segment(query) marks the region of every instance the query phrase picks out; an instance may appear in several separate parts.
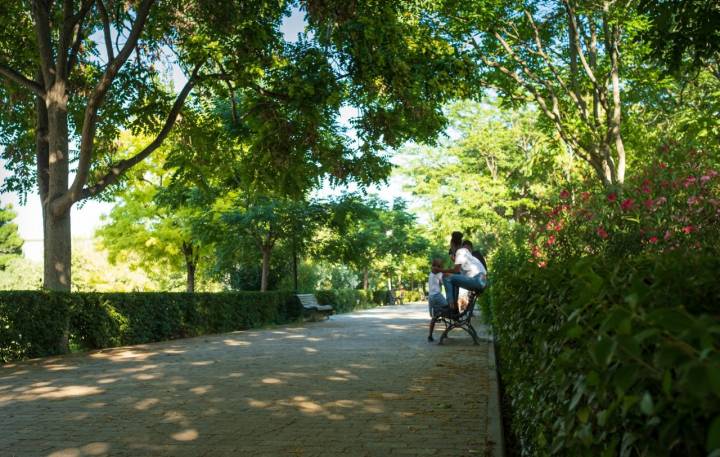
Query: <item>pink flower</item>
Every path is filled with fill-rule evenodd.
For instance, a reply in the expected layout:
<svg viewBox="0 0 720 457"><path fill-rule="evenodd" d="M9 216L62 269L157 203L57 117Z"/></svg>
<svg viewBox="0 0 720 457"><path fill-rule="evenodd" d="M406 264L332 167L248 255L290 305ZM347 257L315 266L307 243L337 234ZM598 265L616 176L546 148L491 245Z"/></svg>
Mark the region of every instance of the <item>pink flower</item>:
<svg viewBox="0 0 720 457"><path fill-rule="evenodd" d="M612 193L608 195L607 198L609 202L615 202L617 200L617 196L616 193Z"/></svg>
<svg viewBox="0 0 720 457"><path fill-rule="evenodd" d="M712 179L709 175L704 175L700 178L700 181L703 185Z"/></svg>
<svg viewBox="0 0 720 457"><path fill-rule="evenodd" d="M719 173L715 170L709 170L707 174L710 178L714 178L714 177L718 176Z"/></svg>
<svg viewBox="0 0 720 457"><path fill-rule="evenodd" d="M696 183L696 178L693 176L688 176L684 181L684 187L687 188Z"/></svg>
<svg viewBox="0 0 720 457"><path fill-rule="evenodd" d="M556 237L554 235L550 235L548 238L547 243L548 246L550 246L554 244L556 240Z"/></svg>
<svg viewBox="0 0 720 457"><path fill-rule="evenodd" d="M661 206L667 202L667 198L663 196L662 196L656 200L656 202L657 206Z"/></svg>
<svg viewBox="0 0 720 457"><path fill-rule="evenodd" d="M542 261L538 263L538 267L543 268L545 268L547 266L547 262L546 261Z"/></svg>
<svg viewBox="0 0 720 457"><path fill-rule="evenodd" d="M644 205L647 209L651 209L652 208L654 204L654 200L652 199L648 199L644 201Z"/></svg>
<svg viewBox="0 0 720 457"><path fill-rule="evenodd" d="M590 193L588 192L582 192L581 195L582 200L585 201L589 200L590 196Z"/></svg>
<svg viewBox="0 0 720 457"><path fill-rule="evenodd" d="M696 196L690 196L687 201L688 205L696 205L700 202L700 198Z"/></svg>
<svg viewBox="0 0 720 457"><path fill-rule="evenodd" d="M570 197L570 193L568 190L564 189L560 192L559 197L564 200L571 198Z"/></svg>
<svg viewBox="0 0 720 457"><path fill-rule="evenodd" d="M632 198L628 198L621 203L621 207L623 211L631 210L634 204L634 200Z"/></svg>
<svg viewBox="0 0 720 457"><path fill-rule="evenodd" d="M597 228L597 234L603 239L607 239L609 235L608 234L601 225L600 227Z"/></svg>
<svg viewBox="0 0 720 457"><path fill-rule="evenodd" d="M682 230L685 234L689 234L694 231L694 227L692 225L689 225L684 227L683 226Z"/></svg>
<svg viewBox="0 0 720 457"><path fill-rule="evenodd" d="M668 230L667 229L664 236L664 240L667 241L672 237L672 233Z"/></svg>
<svg viewBox="0 0 720 457"><path fill-rule="evenodd" d="M648 242L652 244L656 244L658 241L658 237L654 236L653 236L648 239Z"/></svg>

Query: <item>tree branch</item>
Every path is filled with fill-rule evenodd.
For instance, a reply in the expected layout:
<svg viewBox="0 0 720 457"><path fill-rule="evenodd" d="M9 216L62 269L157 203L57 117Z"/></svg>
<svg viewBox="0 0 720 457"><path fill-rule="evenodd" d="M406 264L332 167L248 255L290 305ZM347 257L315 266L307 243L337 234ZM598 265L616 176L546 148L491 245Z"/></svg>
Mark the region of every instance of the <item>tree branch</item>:
<svg viewBox="0 0 720 457"><path fill-rule="evenodd" d="M38 42L38 47L40 58L40 63L42 71L45 88L51 87L54 82L54 75L51 71L54 67L52 55L52 46L50 26L50 0L33 0L32 5L32 10Z"/></svg>
<svg viewBox="0 0 720 457"><path fill-rule="evenodd" d="M539 30L531 14L528 10L525 10L525 14L531 26L538 51L538 55L544 60L560 86L571 98L573 100L580 110L583 120L587 121L587 105L582 97L577 90L573 90L569 89L561 77L553 64L551 59L545 51L540 37Z"/></svg>
<svg viewBox="0 0 720 457"><path fill-rule="evenodd" d="M1 63L0 64L0 76L2 76L8 80L12 81L32 91L41 98L45 98L45 88L35 81L31 80L23 75L19 72Z"/></svg>
<svg viewBox="0 0 720 457"><path fill-rule="evenodd" d="M80 192L87 181L89 170L92 160L98 110L115 77L132 52L142 32L154 0L143 0L136 14L136 19L126 42L116 58L109 62L101 79L95 87L88 100L84 115L81 134L80 154L76 176L65 198L58 202L58 208L66 209L80 198Z"/></svg>
<svg viewBox="0 0 720 457"><path fill-rule="evenodd" d="M82 30L84 21L87 14L90 10L95 0L84 0L80 10L74 18L74 32L75 36L68 60L67 69L68 76L72 72L73 68L77 62L79 51L83 38L83 34Z"/></svg>
<svg viewBox="0 0 720 457"><path fill-rule="evenodd" d="M222 64L219 60L215 61L224 77L222 78L226 85L228 89L231 101L231 114L233 122L233 125L237 125L239 123L239 119L237 111L237 103L235 97L235 89L231 83L230 78Z"/></svg>
<svg viewBox="0 0 720 457"><path fill-rule="evenodd" d="M63 11L62 28L59 34L59 39L56 60L55 76L63 82L67 77L68 54L72 37L73 31L75 28L73 11L74 7L73 0L63 0Z"/></svg>
<svg viewBox="0 0 720 457"><path fill-rule="evenodd" d="M81 191L75 201L77 201L97 195L109 186L117 182L122 175L130 168L143 160L161 145L170 132L176 121L178 116L184 105L185 101L197 80L197 75L203 64L200 64L195 67L191 76L177 97L173 106L167 117L163 127L155 139L141 151L130 158L119 162L109 167L110 171L99 180L96 184Z"/></svg>
<svg viewBox="0 0 720 457"><path fill-rule="evenodd" d="M598 84L597 80L585 57L581 44L580 44L577 20L574 9L570 4L568 0L563 0L569 19L569 26L570 26L573 38L571 44L575 49L584 69L590 80L594 85Z"/></svg>
<svg viewBox="0 0 720 457"><path fill-rule="evenodd" d="M103 24L103 30L106 48L107 58L108 62L111 62L116 57L114 56L113 43L111 37L110 23L108 13L103 0L97 0L97 2Z"/></svg>

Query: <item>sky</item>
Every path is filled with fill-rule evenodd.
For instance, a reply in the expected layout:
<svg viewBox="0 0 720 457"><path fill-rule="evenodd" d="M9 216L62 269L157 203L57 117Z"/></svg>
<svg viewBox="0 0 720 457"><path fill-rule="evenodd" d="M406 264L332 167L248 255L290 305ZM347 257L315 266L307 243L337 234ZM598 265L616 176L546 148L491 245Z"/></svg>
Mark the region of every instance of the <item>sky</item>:
<svg viewBox="0 0 720 457"><path fill-rule="evenodd" d="M25 257L34 261L42 261L42 246L43 232L40 200L38 194L29 194L24 205L21 205L20 196L14 193L5 193L0 195L0 205L4 206L11 204L17 214L15 222L18 226L20 235L26 241L23 249ZM80 205L74 205L71 212L72 230L72 236L76 239L88 239L92 238L96 229L102 225L102 215L108 215L114 204L89 200ZM296 9L284 21L281 28L286 40L292 42L297 41L298 34L303 32L306 24L303 13ZM389 201L399 196L407 198L407 194L403 192L401 179L393 176L388 183L371 188L370 191L378 194ZM183 86L187 79L178 66L172 66L167 69L172 76L174 87L179 88ZM341 188L333 189L325 185L316 194L321 197L338 194L347 189ZM347 107L342 109L340 122L346 125L355 112L353 108ZM0 159L0 181L9 173ZM95 41L102 42L103 38L99 35ZM346 190L353 191L357 189L352 186Z"/></svg>

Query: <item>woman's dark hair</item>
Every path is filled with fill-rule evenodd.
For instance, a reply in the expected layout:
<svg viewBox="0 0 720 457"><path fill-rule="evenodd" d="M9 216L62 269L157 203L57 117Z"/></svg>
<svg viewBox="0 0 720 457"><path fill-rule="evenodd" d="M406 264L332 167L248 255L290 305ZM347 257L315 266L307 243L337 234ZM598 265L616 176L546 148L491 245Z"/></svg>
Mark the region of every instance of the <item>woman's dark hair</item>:
<svg viewBox="0 0 720 457"><path fill-rule="evenodd" d="M458 249L460 248L462 244L463 236L462 232L457 231L453 231L451 235L449 255L453 256L457 250Z"/></svg>

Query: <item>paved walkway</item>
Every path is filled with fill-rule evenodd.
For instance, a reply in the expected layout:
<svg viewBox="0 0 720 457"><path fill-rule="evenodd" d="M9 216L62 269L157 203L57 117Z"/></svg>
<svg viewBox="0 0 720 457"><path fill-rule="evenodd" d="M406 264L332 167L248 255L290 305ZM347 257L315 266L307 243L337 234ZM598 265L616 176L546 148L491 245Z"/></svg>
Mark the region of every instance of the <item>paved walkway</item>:
<svg viewBox="0 0 720 457"><path fill-rule="evenodd" d="M473 346L470 337L457 330L443 346L426 343L427 305L409 305L381 308L332 317L329 321L258 331L247 331L130 347L0 366L0 456L65 456L186 456L190 457L257 456L483 456L493 455L488 429L493 430L493 414L487 410L494 384L488 358L490 345Z"/></svg>

